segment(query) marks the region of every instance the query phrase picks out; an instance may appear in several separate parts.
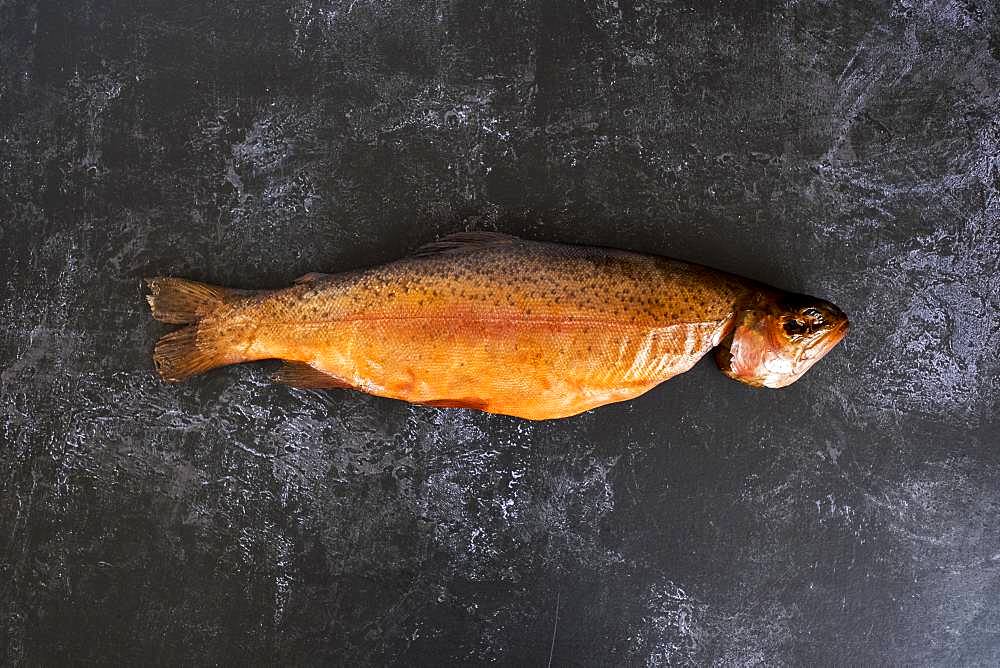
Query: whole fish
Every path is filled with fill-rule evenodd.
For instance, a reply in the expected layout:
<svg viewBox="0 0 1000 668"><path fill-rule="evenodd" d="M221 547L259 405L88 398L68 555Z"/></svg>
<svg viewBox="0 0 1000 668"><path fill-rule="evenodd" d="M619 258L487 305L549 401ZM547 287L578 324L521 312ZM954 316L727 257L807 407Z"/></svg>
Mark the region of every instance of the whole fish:
<svg viewBox="0 0 1000 668"><path fill-rule="evenodd" d="M850 327L844 313L828 301L782 291L751 280L683 261L607 248L536 242L498 233L472 232L449 235L402 259L368 269L332 274L307 274L287 289L260 291L231 289L170 277L147 278L151 311L159 321L188 325L161 338L155 347L154 365L165 380L177 382L216 367L261 359L285 360L275 380L300 388L352 388L372 394L440 407L465 407L537 420L570 416L612 402L630 399L687 370L714 347L718 365L726 375L753 386L782 387L794 382L843 338Z"/></svg>

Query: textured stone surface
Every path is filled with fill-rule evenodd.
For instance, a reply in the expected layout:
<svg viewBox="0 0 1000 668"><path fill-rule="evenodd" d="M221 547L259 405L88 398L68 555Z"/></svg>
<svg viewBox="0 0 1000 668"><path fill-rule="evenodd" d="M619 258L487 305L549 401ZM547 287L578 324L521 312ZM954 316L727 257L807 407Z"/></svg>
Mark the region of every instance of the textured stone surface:
<svg viewBox="0 0 1000 668"><path fill-rule="evenodd" d="M35 2L0 2L0 319L0 657L6 662L434 664L645 665L718 662L733 665L887 664L996 665L1000 660L1000 481L997 348L1000 337L1000 15L991 2L753 3L300 0L251 3ZM139 278L161 272L238 286L274 288L308 271L335 271L386 261L449 231L488 228L541 239L600 244L681 257L831 299L852 315L853 332L839 349L786 391L753 390L724 378L709 361L636 400L551 424L414 406L343 391L301 391L268 384L268 363L225 369L180 386L164 385L152 373L150 347L165 328L149 318Z"/></svg>

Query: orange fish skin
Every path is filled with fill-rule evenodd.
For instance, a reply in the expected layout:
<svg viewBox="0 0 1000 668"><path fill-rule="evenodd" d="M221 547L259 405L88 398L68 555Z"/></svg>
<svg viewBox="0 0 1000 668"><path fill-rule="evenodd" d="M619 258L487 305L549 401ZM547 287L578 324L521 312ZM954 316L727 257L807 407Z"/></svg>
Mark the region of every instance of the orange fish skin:
<svg viewBox="0 0 1000 668"><path fill-rule="evenodd" d="M207 314L186 320L197 323L174 334L203 353L199 365L184 365L190 354L171 343L157 348L157 365L165 379L176 380L222 364L274 358L307 365L308 383L288 374L288 382L313 387L350 387L372 394L418 403L472 408L535 420L564 417L633 397L688 369L732 332L735 313L767 297L774 291L750 280L680 261L612 249L528 241L497 233L456 234L409 257L365 270L313 276L287 289L249 294L223 291ZM152 279L154 315L166 292L156 282L176 279Z"/></svg>

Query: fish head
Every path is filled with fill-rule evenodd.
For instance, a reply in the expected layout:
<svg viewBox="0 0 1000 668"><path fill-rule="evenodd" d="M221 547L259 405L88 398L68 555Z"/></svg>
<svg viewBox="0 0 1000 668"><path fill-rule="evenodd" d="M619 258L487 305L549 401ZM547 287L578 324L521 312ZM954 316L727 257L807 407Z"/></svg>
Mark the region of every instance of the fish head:
<svg viewBox="0 0 1000 668"><path fill-rule="evenodd" d="M721 370L731 378L753 386L775 388L784 387L794 382L841 341L849 331L849 320L841 310L828 301L804 295L781 293L764 297L759 303L738 312L730 333L721 343L716 353L716 360Z"/></svg>

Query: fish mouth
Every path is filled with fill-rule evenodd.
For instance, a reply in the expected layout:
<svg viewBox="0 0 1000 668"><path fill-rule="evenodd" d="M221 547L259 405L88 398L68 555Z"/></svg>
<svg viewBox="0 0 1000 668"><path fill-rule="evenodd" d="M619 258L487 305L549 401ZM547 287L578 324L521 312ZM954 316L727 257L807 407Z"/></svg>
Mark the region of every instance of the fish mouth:
<svg viewBox="0 0 1000 668"><path fill-rule="evenodd" d="M832 340L831 348L844 339L850 330L850 321L845 317L833 330L830 335Z"/></svg>
<svg viewBox="0 0 1000 668"><path fill-rule="evenodd" d="M811 362L817 361L829 352L846 337L850 330L850 323L846 317L839 322L819 341L814 354L809 356Z"/></svg>

